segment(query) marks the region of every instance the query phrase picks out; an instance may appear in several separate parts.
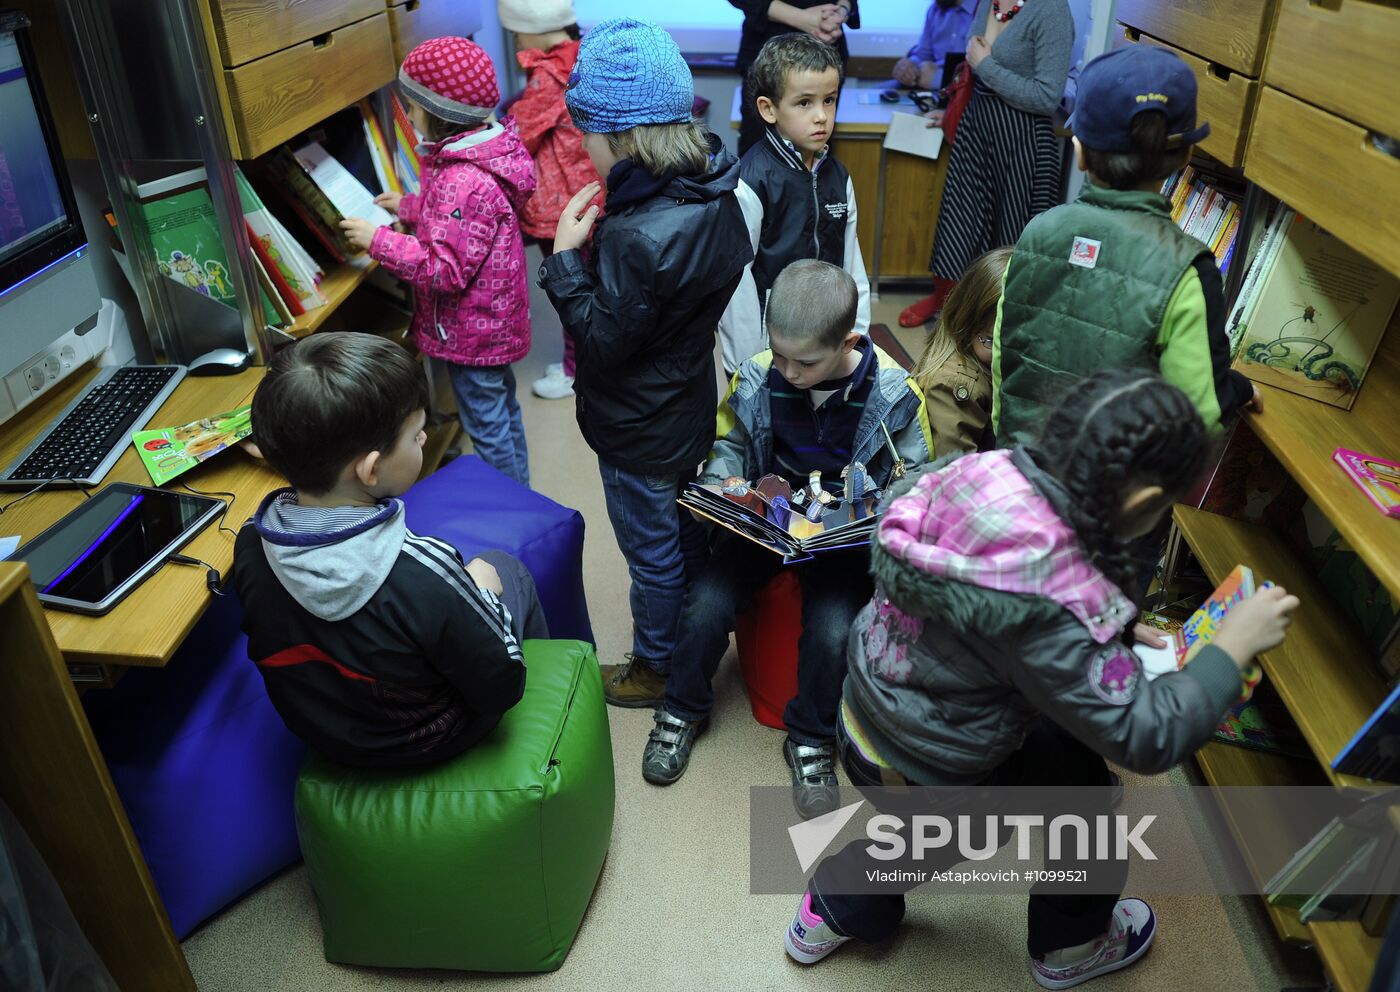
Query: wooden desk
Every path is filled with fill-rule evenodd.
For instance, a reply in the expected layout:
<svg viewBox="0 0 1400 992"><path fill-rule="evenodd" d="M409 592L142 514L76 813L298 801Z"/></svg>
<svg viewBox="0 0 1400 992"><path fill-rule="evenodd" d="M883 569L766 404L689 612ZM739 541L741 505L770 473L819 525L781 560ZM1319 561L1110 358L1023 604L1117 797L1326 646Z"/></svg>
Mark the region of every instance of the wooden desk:
<svg viewBox="0 0 1400 992"><path fill-rule="evenodd" d="M859 95L888 87L888 80L872 86L850 79L843 86L831 149L851 175L857 201L857 234L874 292L880 284L912 280L923 283L930 278L928 265L951 149L947 144L935 160L884 149L883 144L893 112L915 113L917 109L907 100L899 104L862 103ZM741 87L736 87L731 105L730 124L738 128Z"/></svg>
<svg viewBox="0 0 1400 992"><path fill-rule="evenodd" d="M203 569L169 564L144 581L109 614L98 617L50 609L44 610L54 639L67 662L128 666L163 667L211 602ZM236 495L223 523L235 530L250 516L266 493L286 483L275 472L239 449L223 452L169 484L176 491L182 481L204 492L224 491ZM233 376L186 378L151 420L153 426L175 426L247 404L265 369L253 368ZM8 508L0 519L0 534L18 534L27 541L78 505L85 497L76 489L43 490ZM0 445L0 464L8 463L33 438L34 434L96 374L95 370L75 376L7 424ZM227 574L232 563L234 537L210 523L184 550ZM150 486L151 480L133 448L128 448L102 483L122 481ZM0 505L18 497L19 491L0 492Z"/></svg>

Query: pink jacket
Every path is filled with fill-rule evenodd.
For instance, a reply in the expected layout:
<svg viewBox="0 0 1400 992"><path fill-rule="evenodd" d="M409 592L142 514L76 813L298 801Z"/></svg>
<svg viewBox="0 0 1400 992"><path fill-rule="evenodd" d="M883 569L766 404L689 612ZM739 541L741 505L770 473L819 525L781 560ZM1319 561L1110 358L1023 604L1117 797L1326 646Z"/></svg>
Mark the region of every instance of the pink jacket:
<svg viewBox="0 0 1400 992"><path fill-rule="evenodd" d="M565 105L564 93L577 58L579 41L569 40L544 51L529 49L517 53L518 62L528 73L528 85L510 110L519 126L521 140L536 162L539 178L538 190L521 212L521 227L525 234L544 239L553 239L559 219L571 197L590 182L598 181L598 176L582 144L582 135L573 125ZM602 192L594 201L602 209Z"/></svg>
<svg viewBox="0 0 1400 992"><path fill-rule="evenodd" d="M477 131L425 147L422 157L421 194L402 196L398 218L415 231L410 236L382 226L375 233L369 252L385 269L414 287L416 298L412 327L415 343L424 354L455 364L478 367L507 365L525 356L531 347L527 274L518 214L537 184L534 165L519 138L512 117Z"/></svg>

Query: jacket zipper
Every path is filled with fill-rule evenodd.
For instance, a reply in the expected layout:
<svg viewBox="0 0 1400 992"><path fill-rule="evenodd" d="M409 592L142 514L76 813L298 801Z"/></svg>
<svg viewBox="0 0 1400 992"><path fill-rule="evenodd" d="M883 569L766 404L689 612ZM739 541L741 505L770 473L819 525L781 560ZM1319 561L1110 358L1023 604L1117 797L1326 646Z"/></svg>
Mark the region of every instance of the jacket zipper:
<svg viewBox="0 0 1400 992"><path fill-rule="evenodd" d="M815 170L816 162L811 173L813 206L814 204L814 257L821 258L820 229L820 206L818 188L818 178Z"/></svg>

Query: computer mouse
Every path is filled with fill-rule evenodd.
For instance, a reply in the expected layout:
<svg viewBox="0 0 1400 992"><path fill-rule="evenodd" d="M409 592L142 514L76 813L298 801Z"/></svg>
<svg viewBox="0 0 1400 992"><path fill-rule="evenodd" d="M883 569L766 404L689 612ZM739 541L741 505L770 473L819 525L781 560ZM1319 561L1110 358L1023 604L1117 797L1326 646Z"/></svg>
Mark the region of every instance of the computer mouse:
<svg viewBox="0 0 1400 992"><path fill-rule="evenodd" d="M900 91L896 89L888 89L881 91L879 97L882 102L891 104L900 102L902 95Z"/></svg>
<svg viewBox="0 0 1400 992"><path fill-rule="evenodd" d="M248 352L230 348L217 348L198 357L189 363L186 373L193 376L207 376L236 374L248 366L252 355Z"/></svg>

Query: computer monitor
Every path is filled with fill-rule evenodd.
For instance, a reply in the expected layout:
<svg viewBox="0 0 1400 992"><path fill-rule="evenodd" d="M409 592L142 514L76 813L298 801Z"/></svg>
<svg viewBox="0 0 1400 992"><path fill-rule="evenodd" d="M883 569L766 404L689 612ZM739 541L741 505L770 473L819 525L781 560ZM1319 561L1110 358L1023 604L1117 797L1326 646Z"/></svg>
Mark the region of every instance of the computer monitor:
<svg viewBox="0 0 1400 992"><path fill-rule="evenodd" d="M41 392L24 381L28 364L56 341L98 313L101 301L88 245L43 89L28 32L28 20L22 13L0 10L0 420Z"/></svg>

